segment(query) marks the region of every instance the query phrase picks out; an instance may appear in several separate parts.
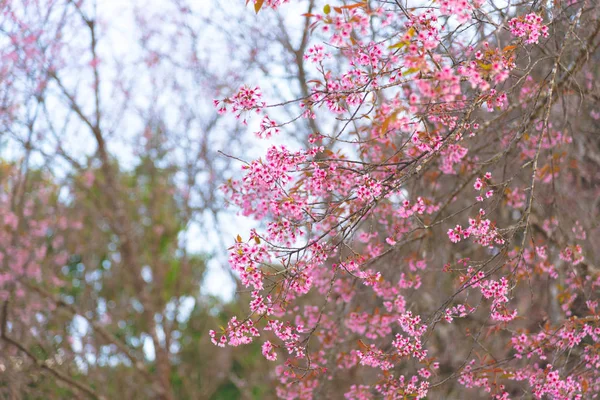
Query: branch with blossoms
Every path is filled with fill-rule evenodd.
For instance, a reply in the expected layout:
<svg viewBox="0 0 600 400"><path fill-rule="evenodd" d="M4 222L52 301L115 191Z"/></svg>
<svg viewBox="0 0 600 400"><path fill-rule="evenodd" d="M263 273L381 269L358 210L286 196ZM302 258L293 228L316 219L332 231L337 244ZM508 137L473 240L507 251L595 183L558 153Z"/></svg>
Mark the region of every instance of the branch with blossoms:
<svg viewBox="0 0 600 400"><path fill-rule="evenodd" d="M271 146L264 157L244 164L244 177L225 186L225 192L241 213L264 222L263 233L253 232L246 242L240 237L231 249L230 264L244 285L252 290L251 313L242 322L234 318L220 334L210 332L214 344L237 346L261 339L264 358L277 362L278 397L291 399L340 396L340 386L346 399L426 397L430 393L481 393L504 400L524 391L536 398L590 398L600 387L600 372L594 358L597 346L597 272L581 277L576 267L598 252L583 245L583 228L573 228L568 248L560 248L531 228L533 220L543 219L551 232L555 214L569 224L580 218L565 202L586 155L572 146L578 133L568 129L566 116L578 113L573 100L591 58L597 56L600 21L585 2L550 12L526 3L515 14L505 5L466 1L442 1L438 7L411 7L401 2L365 2L325 6L322 13L305 14L325 41L308 47L304 58L314 63L309 96L269 105L257 88L242 87L237 95L216 102L230 106L238 118L258 113L262 121L258 136L267 139L277 132L277 109L301 101L303 110L299 118L330 116L340 123L335 132L306 132L310 142L306 149L290 150L286 145ZM577 305L583 323L572 316L578 291L584 294L586 306ZM585 212L598 216L598 210L587 207ZM589 186L585 196L593 196L594 186Z"/></svg>

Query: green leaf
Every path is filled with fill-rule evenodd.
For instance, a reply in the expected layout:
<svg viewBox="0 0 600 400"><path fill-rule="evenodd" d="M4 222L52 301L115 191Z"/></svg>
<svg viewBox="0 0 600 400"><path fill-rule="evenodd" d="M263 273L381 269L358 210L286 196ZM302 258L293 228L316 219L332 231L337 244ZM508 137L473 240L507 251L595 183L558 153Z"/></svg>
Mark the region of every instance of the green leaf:
<svg viewBox="0 0 600 400"><path fill-rule="evenodd" d="M404 71L402 75L404 76L409 75L411 74L419 71L419 68L411 68L407 69L405 72Z"/></svg>
<svg viewBox="0 0 600 400"><path fill-rule="evenodd" d="M326 4L323 9L323 11L325 14L329 14L331 12L331 8L329 4Z"/></svg>
<svg viewBox="0 0 600 400"><path fill-rule="evenodd" d="M174 286L175 286L176 281L179 279L180 263L178 260L173 260L165 278L165 285L164 285L167 290L169 290ZM171 292L166 294L171 295Z"/></svg>
<svg viewBox="0 0 600 400"><path fill-rule="evenodd" d="M409 43L405 41L401 41L388 47L390 49L400 49L407 45Z"/></svg>
<svg viewBox="0 0 600 400"><path fill-rule="evenodd" d="M478 60L477 63L482 69L486 70L490 70L492 69L492 65L491 64L487 64L482 61Z"/></svg>

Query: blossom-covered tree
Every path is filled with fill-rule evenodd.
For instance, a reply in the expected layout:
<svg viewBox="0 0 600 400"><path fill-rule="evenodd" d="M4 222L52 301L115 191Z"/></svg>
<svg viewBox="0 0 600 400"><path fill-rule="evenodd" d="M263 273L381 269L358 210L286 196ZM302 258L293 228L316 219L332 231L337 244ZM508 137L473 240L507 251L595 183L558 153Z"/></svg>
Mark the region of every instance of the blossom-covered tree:
<svg viewBox="0 0 600 400"><path fill-rule="evenodd" d="M247 399L251 395L268 397L271 389L260 372L268 361L261 357L259 343L240 352L219 352L210 343L208 329L226 322L235 310L240 310L237 298L228 303L207 295L205 274L211 254L222 242L222 201L218 186L231 176L232 160L219 156L217 150L239 151L252 147L240 128L213 111L212 97L231 94L257 64L253 59L261 54L252 43L225 67L215 63L211 40L225 43L232 31L218 32L219 16L211 14L194 2L164 0L149 8L141 2L107 2L59 0L1 0L0 11L0 398L23 399L42 398Z"/></svg>
<svg viewBox="0 0 600 400"><path fill-rule="evenodd" d="M279 399L531 398L573 399L594 398L600 390L599 252L593 241L598 234L600 184L599 98L597 61L600 55L600 8L595 1L511 2L469 0L421 2L385 1L317 2L253 0L255 12L277 20L276 10L288 14L309 3L310 12L296 17L307 24L314 36L304 38L302 95L281 101L261 92L261 79L250 80L234 94L214 101L218 110L257 126L257 137L277 141L258 159L242 160L243 178L224 184L224 191L241 214L261 220L261 228L239 234L230 248L229 263L252 298L247 312L231 319L223 328L210 331L213 343L221 348L259 342L265 358L273 362ZM305 130L308 146L286 142L287 131Z"/></svg>
<svg viewBox="0 0 600 400"><path fill-rule="evenodd" d="M240 0L236 2L168 0L152 2L95 2L91 0L0 0L0 398L300 399L511 398L593 399L600 390L597 235L600 207L600 166L598 62L600 41L600 8L595 1L510 2L490 0L438 0L430 2L395 0ZM230 269L239 289L230 304L204 295L207 252L228 248ZM231 221L220 207L223 196L230 200L230 209L257 220L256 228L222 242ZM200 241L204 254L190 249Z"/></svg>

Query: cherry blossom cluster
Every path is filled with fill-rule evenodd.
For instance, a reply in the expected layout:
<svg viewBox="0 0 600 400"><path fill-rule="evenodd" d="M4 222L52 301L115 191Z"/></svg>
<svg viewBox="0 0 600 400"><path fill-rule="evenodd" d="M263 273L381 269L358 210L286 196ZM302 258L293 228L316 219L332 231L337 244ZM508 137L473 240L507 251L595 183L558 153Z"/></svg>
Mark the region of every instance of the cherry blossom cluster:
<svg viewBox="0 0 600 400"><path fill-rule="evenodd" d="M492 319L498 321L508 322L514 319L517 315L517 310L508 310L505 305L505 304L509 302L508 294L509 290L509 285L508 280L503 276L499 281L491 280L477 281L472 284L473 287L480 287L483 297L487 299L492 299L491 314L490 313Z"/></svg>
<svg viewBox="0 0 600 400"><path fill-rule="evenodd" d="M443 383L432 338L440 325L457 333L463 323L470 330L463 332L471 345L471 338L512 350L500 366L489 360L492 350L473 350L478 356L456 372L456 380L474 393L481 391L496 399L508 399L515 384L526 387L534 398L578 398L592 384L549 361L571 351L590 365L600 365L597 349L585 342L597 340L596 300L582 295L600 286L600 278L583 280L585 229L579 224L561 226L556 218L538 219L529 216L528 191L534 188L521 182L559 180L568 158L570 136L533 116L527 130L506 126L491 135L489 125L505 114L521 109L519 102L536 103L542 86L529 76L511 88L522 41L449 44L442 40L450 26L447 16L456 16L459 23L483 23L471 17L486 5L481 1L446 0L423 11L389 7L371 8L364 2L324 7L323 13L306 15L326 38L327 43L308 44L303 59L309 67L308 94L300 100L301 117L313 119L323 112L342 127L333 132L311 132L305 151L277 145L268 149L264 157L244 164L242 179L232 181L223 189L242 214L261 220L261 231L254 231L246 242L240 236L230 250L230 265L251 292L250 313L243 323L233 319L215 343L219 345L247 343L260 335L263 357L277 363L278 397L288 399L316 399L328 383L349 372L365 371L365 379L342 389L345 399L386 399L425 398L436 381ZM557 304L547 326L528 327L518 300L524 280L550 286ZM549 32L537 15L513 18L507 25L514 35L534 44ZM266 108L260 92L247 87L223 103L237 113ZM437 273L450 280L436 287L450 292L442 305L429 303L436 294L423 291ZM279 126L264 115L258 136L269 137ZM507 164L502 171L489 156L506 148ZM437 243L429 238L445 231L451 243ZM521 179L535 158L540 168ZM373 34L374 25L388 29L381 37ZM585 323L573 323L575 312L586 316ZM594 371L587 371L586 378L600 385ZM478 337L470 328L484 320ZM467 227L456 223L470 215ZM324 60L335 56L336 66ZM510 168L520 162L517 173Z"/></svg>
<svg viewBox="0 0 600 400"><path fill-rule="evenodd" d="M486 172L483 178L484 179L477 177L473 186L475 190L481 192L476 198L477 201L480 202L484 200L482 195L484 192L486 198L492 197L494 193L493 189L488 188L490 184L491 176L491 172Z"/></svg>
<svg viewBox="0 0 600 400"><path fill-rule="evenodd" d="M467 305L463 304L460 304L445 310L444 320L449 323L452 323L455 318L463 318L475 311L475 309Z"/></svg>
<svg viewBox="0 0 600 400"><path fill-rule="evenodd" d="M260 336L258 329L253 324L252 320L242 321L238 321L237 317L233 317L228 323L228 327L225 331L227 335L223 335L218 339L215 331L210 329L209 333L212 343L220 347L225 347L226 344L230 346L237 346L251 343L254 337Z"/></svg>
<svg viewBox="0 0 600 400"><path fill-rule="evenodd" d="M253 2L256 8L259 4L262 7L266 6L272 9L276 9L282 5L283 4L289 3L290 0L253 0ZM249 0L247 0L246 4L247 2L248 4Z"/></svg>
<svg viewBox="0 0 600 400"><path fill-rule="evenodd" d="M442 0L440 3L440 13L444 15L453 16L457 16L458 20L461 24L470 21L472 17L472 9L480 7L481 1L474 1L472 5L468 0Z"/></svg>
<svg viewBox="0 0 600 400"><path fill-rule="evenodd" d="M259 114L266 103L262 99L262 93L259 87L242 86L233 96L220 100L214 100L214 106L217 107L220 114L224 114L230 111L236 114L236 118L241 118L243 112L254 111ZM244 119L243 123L247 123L247 119ZM266 122L270 125L270 120Z"/></svg>
<svg viewBox="0 0 600 400"><path fill-rule="evenodd" d="M260 130L255 133L257 137L262 138L269 138L273 135L278 134L280 131L276 122L272 120L269 116L265 115L262 120L260 124Z"/></svg>
<svg viewBox="0 0 600 400"><path fill-rule="evenodd" d="M534 44L538 43L540 36L545 38L549 36L548 27L542 24L543 18L535 13L531 13L524 16L511 19L508 23L512 34L517 37L521 38L526 37L525 43L529 44Z"/></svg>
<svg viewBox="0 0 600 400"><path fill-rule="evenodd" d="M14 166L3 165L2 176L0 176L0 186L3 190L0 194L0 300L12 299L16 301L24 301L30 285L39 286L48 285L57 289L64 286L60 271L68 263L71 249L67 248L69 232L76 232L81 229L82 225L75 215L69 215L62 204L55 201L57 188L42 181L32 182L31 187L22 200L17 197L19 193L15 188L24 177ZM24 320L33 319L38 311L55 308L54 302L41 300L20 304L19 317Z"/></svg>
<svg viewBox="0 0 600 400"><path fill-rule="evenodd" d="M500 245L504 244L504 240L492 222L488 219L484 217L486 213L483 209L480 209L479 214L476 218L469 218L469 225L466 229L458 225L453 229L449 229L447 232L448 236L453 243L457 243L464 239L471 238L473 242L483 246L492 247L497 244Z"/></svg>
<svg viewBox="0 0 600 400"><path fill-rule="evenodd" d="M577 265L584 261L583 251L580 245L574 245L572 246L568 246L563 249L560 253L560 259L564 261L573 265Z"/></svg>
<svg viewBox="0 0 600 400"><path fill-rule="evenodd" d="M487 91L491 89L492 85L496 85L505 81L508 77L510 72L515 66L514 61L511 56L509 51L493 48L487 42L483 44L483 49L475 51L475 59L457 68L457 73L467 79L471 84L473 88L479 88L483 91ZM493 100L500 103L504 103L505 99L502 97L498 100Z"/></svg>
<svg viewBox="0 0 600 400"><path fill-rule="evenodd" d="M311 47L308 50L304 55L304 59L309 60L313 63L320 63L326 58L330 56L325 50L324 46L320 44L316 44Z"/></svg>

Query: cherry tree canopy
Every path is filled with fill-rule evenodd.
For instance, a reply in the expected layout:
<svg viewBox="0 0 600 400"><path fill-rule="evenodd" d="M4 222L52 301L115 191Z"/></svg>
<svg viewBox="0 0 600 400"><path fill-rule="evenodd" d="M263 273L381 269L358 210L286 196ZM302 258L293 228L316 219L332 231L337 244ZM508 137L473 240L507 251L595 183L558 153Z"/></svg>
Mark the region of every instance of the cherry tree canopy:
<svg viewBox="0 0 600 400"><path fill-rule="evenodd" d="M310 12L296 17L307 21L313 34L305 51L307 95L278 103L260 91L261 81L250 81L233 95L214 101L219 112L232 113L245 123L260 121L256 135L266 140L301 120L334 121L320 124L320 131L307 131L309 146L274 145L259 159L242 161L243 178L225 184L224 190L241 213L263 221L264 228L240 234L230 249L230 265L252 296L248 313L232 318L226 326L211 332L213 343L224 348L260 341L265 358L272 361L279 381L277 396L285 399L342 398L350 399L465 398L593 398L600 390L600 338L598 249L592 244L598 232L599 210L598 70L594 66L600 55L600 9L594 1L512 2L475 0L409 1L298 2L254 0L254 11L265 14L310 2ZM298 111L292 119L281 118L281 111L294 107Z"/></svg>

